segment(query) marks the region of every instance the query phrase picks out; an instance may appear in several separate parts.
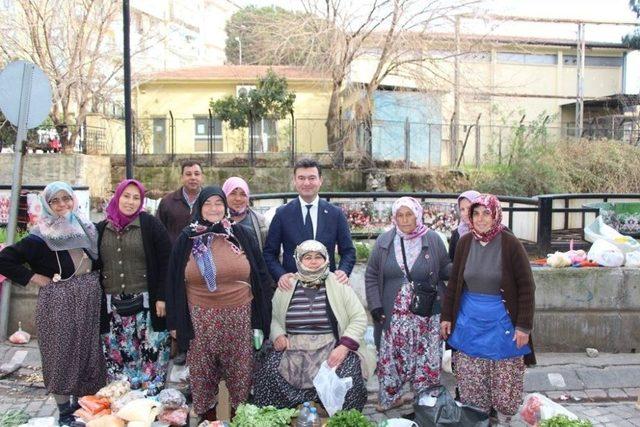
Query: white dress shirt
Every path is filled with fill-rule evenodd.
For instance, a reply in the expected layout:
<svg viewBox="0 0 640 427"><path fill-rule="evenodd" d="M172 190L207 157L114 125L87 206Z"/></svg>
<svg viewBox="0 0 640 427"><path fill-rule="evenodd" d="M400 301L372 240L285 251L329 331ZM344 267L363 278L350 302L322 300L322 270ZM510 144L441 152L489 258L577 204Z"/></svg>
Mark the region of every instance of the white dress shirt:
<svg viewBox="0 0 640 427"><path fill-rule="evenodd" d="M318 194L315 199L310 203L308 203L299 196L299 200L301 205L301 210L303 222L304 223L307 213L307 209L306 205L311 204L312 206L310 209L310 215L312 221L314 240L317 232L318 215L319 199L320 201Z"/></svg>

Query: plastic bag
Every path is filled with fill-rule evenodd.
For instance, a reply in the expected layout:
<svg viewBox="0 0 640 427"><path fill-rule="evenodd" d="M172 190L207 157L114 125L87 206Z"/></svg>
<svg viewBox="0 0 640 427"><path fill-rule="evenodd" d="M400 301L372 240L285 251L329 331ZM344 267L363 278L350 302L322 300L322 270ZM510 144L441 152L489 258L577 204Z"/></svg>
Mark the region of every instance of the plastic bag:
<svg viewBox="0 0 640 427"><path fill-rule="evenodd" d="M89 396L84 396L79 399L78 403L80 406L91 414L95 414L99 413L104 410L110 408L110 401L104 397L100 397L92 395L87 395Z"/></svg>
<svg viewBox="0 0 640 427"><path fill-rule="evenodd" d="M593 223L584 228L584 232L585 240L589 242L595 243L597 240L602 239L614 245L624 253L640 250L640 243L631 237L623 235L605 223L600 215Z"/></svg>
<svg viewBox="0 0 640 427"><path fill-rule="evenodd" d="M112 403L119 399L130 391L130 383L126 380L117 380L119 381L114 381L99 390L96 394L96 396L106 398Z"/></svg>
<svg viewBox="0 0 640 427"><path fill-rule="evenodd" d="M542 394L536 393L531 393L526 396L519 411L520 416L522 420L531 426L538 426L539 422L553 417L557 415L564 415L573 420L578 420L577 416L566 409L559 404L554 402Z"/></svg>
<svg viewBox="0 0 640 427"><path fill-rule="evenodd" d="M73 413L74 416L81 419L82 421L86 423L92 420L111 414L111 410L107 408L100 411L96 413L93 413L86 409L80 408Z"/></svg>
<svg viewBox="0 0 640 427"><path fill-rule="evenodd" d="M180 391L176 389L164 389L158 394L157 399L162 405L164 409L173 409L180 408L186 403L186 399L184 395Z"/></svg>
<svg viewBox="0 0 640 427"><path fill-rule="evenodd" d="M182 406L177 408L171 409L164 409L158 417L158 421L173 426L182 426L186 425L189 412L189 408L186 404Z"/></svg>
<svg viewBox="0 0 640 427"><path fill-rule="evenodd" d="M640 267L640 250L631 252L625 254L625 266L637 268Z"/></svg>
<svg viewBox="0 0 640 427"><path fill-rule="evenodd" d="M588 259L599 264L600 265L608 267L618 267L624 265L625 257L620 249L611 243L602 239L599 239L594 242L588 253Z"/></svg>
<svg viewBox="0 0 640 427"><path fill-rule="evenodd" d="M439 426L443 425L455 427L489 427L489 416L484 412L476 408L460 404L454 400L448 391L444 386L438 386L422 393L417 404L414 404L415 421L420 427L431 426Z"/></svg>
<svg viewBox="0 0 640 427"><path fill-rule="evenodd" d="M55 417L39 417L35 418L32 418L26 423L18 425L20 427L57 427L58 425L57 421L56 421Z"/></svg>
<svg viewBox="0 0 640 427"><path fill-rule="evenodd" d="M119 418L114 415L110 414L96 418L90 421L86 425L86 427L125 427L125 421Z"/></svg>
<svg viewBox="0 0 640 427"><path fill-rule="evenodd" d="M14 344L25 344L29 342L30 340L30 334L22 330L21 326L21 322L19 322L18 326L18 331L14 332L9 338L9 341Z"/></svg>
<svg viewBox="0 0 640 427"><path fill-rule="evenodd" d="M111 408L114 413L116 413L127 404L132 401L146 398L145 393L139 390L135 390L127 393L112 403Z"/></svg>
<svg viewBox="0 0 640 427"><path fill-rule="evenodd" d="M139 422L143 425L149 426L155 419L159 412L160 407L160 403L154 400L148 399L137 399L139 400L134 400L128 403L117 412L115 415L129 422L129 426L132 426L131 422Z"/></svg>
<svg viewBox="0 0 640 427"><path fill-rule="evenodd" d="M442 358L441 367L444 372L452 373L452 350L446 348L446 344L443 340L442 347Z"/></svg>
<svg viewBox="0 0 640 427"><path fill-rule="evenodd" d="M547 265L551 267L557 268L568 267L572 265L571 260L567 254L563 252L556 251L554 254L547 254Z"/></svg>
<svg viewBox="0 0 640 427"><path fill-rule="evenodd" d="M313 384L322 403L330 416L333 416L337 411L341 410L344 403L346 393L353 386L353 381L351 377L343 378L338 377L334 369L330 368L325 360L322 364L317 374L313 380Z"/></svg>

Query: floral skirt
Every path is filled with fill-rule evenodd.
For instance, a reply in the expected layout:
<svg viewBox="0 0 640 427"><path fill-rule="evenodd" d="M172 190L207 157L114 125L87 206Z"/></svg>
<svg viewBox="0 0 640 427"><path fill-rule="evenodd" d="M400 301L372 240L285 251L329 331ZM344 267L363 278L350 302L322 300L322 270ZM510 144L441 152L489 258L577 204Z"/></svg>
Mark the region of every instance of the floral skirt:
<svg viewBox="0 0 640 427"><path fill-rule="evenodd" d="M278 369L283 353L271 349L267 353L259 371L254 372L253 398L251 402L259 406L271 405L280 408L293 408L307 401L320 402L315 388L300 389L290 384L280 373ZM361 368L360 357L355 353L350 351L345 359L336 369L336 373L340 378L353 377L353 386L346 394L343 409L357 409L361 412L367 400L367 391Z"/></svg>
<svg viewBox="0 0 640 427"><path fill-rule="evenodd" d="M110 313L109 332L102 335L103 350L107 364L107 371L109 381L125 378L130 381L132 389L145 389L149 395L156 395L165 385L170 353L169 331L154 331L151 322L151 315L148 308L132 316L121 316L114 312Z"/></svg>
<svg viewBox="0 0 640 427"><path fill-rule="evenodd" d="M187 363L190 374L189 378L193 401L194 409L197 414L203 414L217 404L217 398L219 382L224 379L229 392L231 406L235 409L242 403L247 401L251 386L251 376L253 368L253 357L251 318L251 302L242 306L223 308L207 308L195 306L191 306L190 310L192 323L194 328L194 338L191 340L187 354Z"/></svg>
<svg viewBox="0 0 640 427"><path fill-rule="evenodd" d="M440 314L435 314L429 317L415 315L409 311L412 292L411 284L405 283L396 297L392 313L392 317L389 328L383 331L378 355L377 374L379 381L379 405L386 409L390 408L399 397L405 384L409 383L417 394L424 390L440 384L440 374L442 355L442 346L439 332Z"/></svg>

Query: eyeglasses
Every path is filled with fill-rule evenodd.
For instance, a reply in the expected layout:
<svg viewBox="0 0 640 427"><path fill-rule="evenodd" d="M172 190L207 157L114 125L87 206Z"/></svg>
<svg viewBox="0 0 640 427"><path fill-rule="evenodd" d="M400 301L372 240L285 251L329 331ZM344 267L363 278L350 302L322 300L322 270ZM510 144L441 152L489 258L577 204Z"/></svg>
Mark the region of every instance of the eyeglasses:
<svg viewBox="0 0 640 427"><path fill-rule="evenodd" d="M48 204L51 206L57 205L60 204L66 204L72 201L74 199L70 196L64 196L60 198L56 198L49 200Z"/></svg>

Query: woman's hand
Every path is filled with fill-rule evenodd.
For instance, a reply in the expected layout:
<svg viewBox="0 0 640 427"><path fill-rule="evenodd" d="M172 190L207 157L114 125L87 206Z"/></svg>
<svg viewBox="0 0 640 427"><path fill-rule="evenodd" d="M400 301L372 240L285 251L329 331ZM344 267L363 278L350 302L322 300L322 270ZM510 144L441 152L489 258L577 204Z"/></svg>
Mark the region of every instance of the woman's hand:
<svg viewBox="0 0 640 427"><path fill-rule="evenodd" d="M157 317L165 317L166 315L166 306L164 301L156 301L155 307L156 309L156 313Z"/></svg>
<svg viewBox="0 0 640 427"><path fill-rule="evenodd" d="M176 330L170 330L170 334L173 339L176 339L177 337Z"/></svg>
<svg viewBox="0 0 640 427"><path fill-rule="evenodd" d="M51 278L45 276L40 274L35 273L30 279L30 283L32 283L38 286L39 287L43 287L51 283Z"/></svg>
<svg viewBox="0 0 640 427"><path fill-rule="evenodd" d="M517 329L515 331L514 339L512 340L516 341L516 346L517 348L521 348L529 342L529 334L528 334Z"/></svg>
<svg viewBox="0 0 640 427"><path fill-rule="evenodd" d="M346 346L342 344L333 349L328 358L327 361L330 368L334 368L339 366L344 360L348 354L349 350Z"/></svg>
<svg viewBox="0 0 640 427"><path fill-rule="evenodd" d="M440 324L440 333L443 339L448 339L448 338L451 333L451 322L449 321L442 321Z"/></svg>
<svg viewBox="0 0 640 427"><path fill-rule="evenodd" d="M378 323L383 323L386 321L386 317L384 313L384 309L381 307L379 307L371 311L371 315L374 321Z"/></svg>
<svg viewBox="0 0 640 427"><path fill-rule="evenodd" d="M286 335L280 335L280 336L276 338L273 344L275 350L281 352L281 351L285 351L289 346L289 341Z"/></svg>

